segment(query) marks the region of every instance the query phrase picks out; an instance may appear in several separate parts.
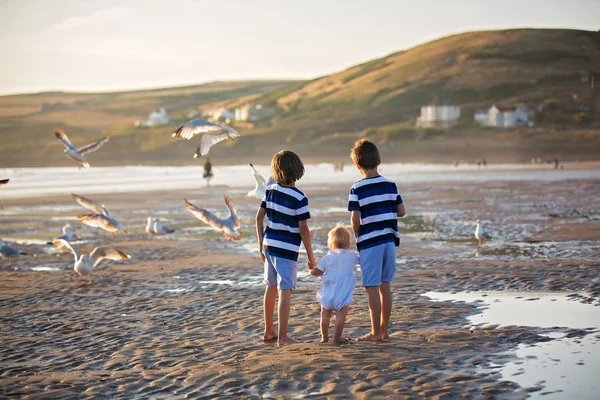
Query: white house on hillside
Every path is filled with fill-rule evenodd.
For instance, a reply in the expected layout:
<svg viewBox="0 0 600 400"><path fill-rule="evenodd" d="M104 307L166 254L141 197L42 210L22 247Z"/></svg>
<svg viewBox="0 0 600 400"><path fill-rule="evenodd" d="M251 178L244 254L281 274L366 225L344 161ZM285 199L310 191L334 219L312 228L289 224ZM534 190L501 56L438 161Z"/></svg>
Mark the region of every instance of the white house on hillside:
<svg viewBox="0 0 600 400"><path fill-rule="evenodd" d="M474 118L480 125L495 127L513 127L521 125L531 125L529 110L524 105L514 106L503 106L495 104L487 110L477 110L475 113Z"/></svg>
<svg viewBox="0 0 600 400"><path fill-rule="evenodd" d="M421 106L421 114L417 121L417 126L424 127L446 127L451 126L458 122L460 115L460 106L448 105L431 104L426 106Z"/></svg>
<svg viewBox="0 0 600 400"><path fill-rule="evenodd" d="M225 120L235 120L235 112L229 109L222 107L219 108L210 109L203 111L203 115L214 121Z"/></svg>
<svg viewBox="0 0 600 400"><path fill-rule="evenodd" d="M148 119L140 122L136 120L136 126L140 125L146 127L150 127L160 125L164 125L169 124L170 120L165 109L162 108L158 111L154 111L150 113Z"/></svg>

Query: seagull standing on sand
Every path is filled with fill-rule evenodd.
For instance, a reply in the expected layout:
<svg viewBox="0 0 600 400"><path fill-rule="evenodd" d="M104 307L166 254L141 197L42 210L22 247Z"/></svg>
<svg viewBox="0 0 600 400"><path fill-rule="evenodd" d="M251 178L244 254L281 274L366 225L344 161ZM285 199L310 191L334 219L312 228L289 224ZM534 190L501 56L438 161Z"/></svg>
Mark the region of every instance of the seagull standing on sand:
<svg viewBox="0 0 600 400"><path fill-rule="evenodd" d="M63 239L60 239L53 242L54 246L58 249L66 248L68 250L74 255L74 270L78 273L80 278L83 276L89 276L92 272L94 267L98 265L98 263L104 259L109 259L118 261L132 258L131 256L118 249L111 247L104 247L106 246L97 247L88 255L80 255L74 247L67 241Z"/></svg>
<svg viewBox="0 0 600 400"><path fill-rule="evenodd" d="M229 216L224 219L220 219L210 212L206 210L197 207L185 199L186 209L201 221L209 225L218 231L223 231L223 237L225 241L240 241L242 238L242 234L239 230L240 226L240 222L238 218L236 210L230 197L225 196L224 201L230 212Z"/></svg>
<svg viewBox="0 0 600 400"><path fill-rule="evenodd" d="M115 233L122 230L124 233L128 233L122 224L115 219L111 217L105 207L90 199L72 193L73 198L81 205L95 212L92 214L79 215L78 219L80 223L93 227L97 227L109 232L111 232L110 238L113 238Z"/></svg>
<svg viewBox="0 0 600 400"><path fill-rule="evenodd" d="M235 139L241 135L231 127L218 125L205 120L192 120L181 126L171 135L178 139L185 139L190 140L199 134L203 134L202 138L194 156L194 158L203 157L207 155L211 147L212 146L222 141L229 139Z"/></svg>
<svg viewBox="0 0 600 400"><path fill-rule="evenodd" d="M1 179L0 182L0 186L2 186L6 184L11 180L9 179ZM4 206L0 205L0 209L3 209L3 207Z"/></svg>
<svg viewBox="0 0 600 400"><path fill-rule="evenodd" d="M161 224L159 218L153 218L149 216L148 218L147 216L147 224L145 229L148 234L153 235L163 235L172 233L175 231L172 229L170 229L165 226Z"/></svg>
<svg viewBox="0 0 600 400"><path fill-rule="evenodd" d="M250 163L249 165L252 171L254 179L255 179L256 183L254 190L248 192L247 197L251 197L256 198L261 200L265 197L266 188L275 182L271 175L266 183L263 176L254 168L253 164Z"/></svg>
<svg viewBox="0 0 600 400"><path fill-rule="evenodd" d="M0 238L0 257L4 258L11 257L17 257L26 254L8 245L3 242L3 239Z"/></svg>
<svg viewBox="0 0 600 400"><path fill-rule="evenodd" d="M90 168L89 164L85 160L83 155L92 152L100 148L104 144L109 141L110 137L105 137L92 143L82 147L78 149L73 146L64 132L58 128L54 128L54 133L57 139L59 139L65 147L64 151L68 157L72 159L80 168Z"/></svg>
<svg viewBox="0 0 600 400"><path fill-rule="evenodd" d="M491 237L484 229L480 222L480 220L476 220L475 238L478 240L478 246L481 246L481 244L489 239L492 239L492 235Z"/></svg>
<svg viewBox="0 0 600 400"><path fill-rule="evenodd" d="M73 241L77 241L81 240L74 232L71 225L67 223L62 228L62 235L57 237L53 239L53 241L48 243L49 244L53 244L53 242L60 239L63 239L69 242Z"/></svg>

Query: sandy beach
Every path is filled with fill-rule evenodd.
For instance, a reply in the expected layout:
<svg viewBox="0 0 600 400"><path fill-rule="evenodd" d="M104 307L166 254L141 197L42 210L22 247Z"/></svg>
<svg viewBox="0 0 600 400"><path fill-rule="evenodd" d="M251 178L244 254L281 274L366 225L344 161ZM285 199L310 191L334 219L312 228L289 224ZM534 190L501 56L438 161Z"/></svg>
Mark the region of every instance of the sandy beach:
<svg viewBox="0 0 600 400"><path fill-rule="evenodd" d="M561 391L545 389L545 382L523 387L500 373L500 366L515 360L516 346L549 342L548 332L558 332L575 339L590 335L600 341L598 318L585 329L507 325L470 327L467 317L478 313L477 303L435 302L422 295L427 292L502 291L558 292L589 305L600 316L600 281L598 277L600 250L600 179L553 179L523 180L516 179L398 183L408 214L400 221L401 245L397 252L390 340L380 343L353 342L343 345L319 344L319 305L314 298L320 281L307 275L305 254L300 254L298 287L292 295L290 333L304 343L281 347L262 343L262 265L255 255L254 214L260 201L243 197L251 187L229 189L218 185L209 189L196 182L193 189L127 193L104 193L95 195L130 232L108 240L108 233L78 224L75 216L85 212L67 193L57 196L3 199L0 215L0 237L28 255L0 261L0 397L41 398L399 398L468 398L519 399L542 394L561 399ZM326 232L338 222L350 220L346 209L349 184L303 186L302 180L297 184L309 197L312 217L309 223L317 257L326 254ZM133 256L124 262L103 261L94 272L91 284L77 278L71 254L58 252L45 243L60 234L60 227L68 221L84 240L72 244L84 253L108 243ZM184 210L183 197L216 213L225 213L223 194L230 194L241 216L244 239L238 243L226 242ZM358 286L347 319L345 334L355 338L370 330L365 290ZM170 236L150 238L143 232L147 215L159 216L164 224L177 230ZM494 239L479 248L473 236L475 218L483 221ZM564 363L565 373L586 366Z"/></svg>

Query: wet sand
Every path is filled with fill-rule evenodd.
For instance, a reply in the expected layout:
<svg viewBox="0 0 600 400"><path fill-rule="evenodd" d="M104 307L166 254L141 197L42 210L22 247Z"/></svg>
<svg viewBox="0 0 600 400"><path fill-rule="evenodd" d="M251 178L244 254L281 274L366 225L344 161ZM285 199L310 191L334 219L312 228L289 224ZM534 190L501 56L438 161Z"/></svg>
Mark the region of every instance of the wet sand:
<svg viewBox="0 0 600 400"><path fill-rule="evenodd" d="M525 388L503 378L494 368L515 358L511 352L520 344L546 341L548 329L510 326L493 329L469 330L465 318L477 311L474 304L433 302L421 295L428 291L515 290L583 291L583 295L574 300L600 305L598 270L600 226L600 180L568 180L548 182L447 182L400 185L409 216L401 220L402 242L399 247L390 340L380 343L319 344L319 306L315 299L319 279L306 276L304 255L299 259L300 281L292 297L291 334L305 343L282 347L262 343L262 267L254 253L253 220L258 201L242 197L247 190L228 190L241 214L244 240L238 244L224 243L184 209L182 197L217 212L225 212L222 187L166 192L94 195L132 232L108 241L108 234L77 224L73 217L85 211L67 196L3 200L4 210L0 211L0 237L29 255L0 262L0 396L31 398L220 398L343 398L354 397L421 398L523 398L543 391L543 384ZM92 285L76 277L71 254L58 254L43 242L57 236L63 223L70 222L84 241L73 245L84 252L109 243L129 253L133 259L122 262L104 261L94 272ZM309 222L318 256L325 254L326 232L340 220L346 220L347 184L326 188L298 185L308 194L313 217ZM367 300L363 289L357 288L344 333L355 338L369 331ZM143 230L149 210L177 232L169 237L149 239ZM478 248L473 237L474 219L481 219L495 239ZM31 271L38 265L55 271ZM574 329L570 335L584 335Z"/></svg>

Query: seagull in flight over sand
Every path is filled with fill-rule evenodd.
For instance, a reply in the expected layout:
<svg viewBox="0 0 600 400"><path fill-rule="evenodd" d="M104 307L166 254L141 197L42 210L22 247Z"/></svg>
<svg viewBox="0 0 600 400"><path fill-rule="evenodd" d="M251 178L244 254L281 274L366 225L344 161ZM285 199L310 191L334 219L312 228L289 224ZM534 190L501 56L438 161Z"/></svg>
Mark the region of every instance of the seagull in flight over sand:
<svg viewBox="0 0 600 400"><path fill-rule="evenodd" d="M174 232L174 230L167 227L161 224L159 218L153 218L149 216L148 218L147 216L147 224L145 229L148 234L153 235L162 235L169 234Z"/></svg>
<svg viewBox="0 0 600 400"><path fill-rule="evenodd" d="M80 168L90 168L89 164L84 160L84 154L92 152L100 148L104 144L109 141L110 137L108 136L89 144L78 149L73 146L67 136L63 131L56 127L54 130L55 137L60 140L65 147L64 151L68 157L72 159Z"/></svg>
<svg viewBox="0 0 600 400"><path fill-rule="evenodd" d="M230 212L228 217L224 219L219 218L207 210L199 208L185 199L186 209L201 221L209 225L218 231L223 231L223 237L225 241L240 241L242 238L242 234L239 230L240 226L240 222L238 218L236 210L230 197L225 196L224 201Z"/></svg>
<svg viewBox="0 0 600 400"><path fill-rule="evenodd" d="M113 238L115 233L122 230L124 233L128 233L122 224L112 217L110 215L104 206L90 199L72 193L73 198L82 206L89 209L95 213L93 214L89 214L79 215L78 218L79 222L86 225L103 229L111 233L110 237Z"/></svg>
<svg viewBox="0 0 600 400"><path fill-rule="evenodd" d="M255 179L256 183L254 190L248 192L247 197L251 197L256 198L261 200L265 197L266 188L275 182L271 175L266 183L263 176L254 168L253 164L250 163L249 165L252 171L254 179Z"/></svg>
<svg viewBox="0 0 600 400"><path fill-rule="evenodd" d="M70 251L74 256L74 270L79 274L80 278L83 276L89 276L92 272L94 267L98 265L98 263L104 259L109 259L118 261L132 258L131 256L120 250L113 247L100 246L95 248L89 255L80 255L74 247L67 241L63 239L59 239L53 242L54 246L59 250L64 248Z"/></svg>
<svg viewBox="0 0 600 400"><path fill-rule="evenodd" d="M6 184L11 180L9 179L1 179L0 182L0 186L2 186ZM0 205L0 209L3 209L3 207L4 206Z"/></svg>
<svg viewBox="0 0 600 400"><path fill-rule="evenodd" d="M204 157L209 153L211 146L228 139L234 140L241 135L231 127L218 125L205 120L199 120L192 120L181 126L171 135L178 139L185 139L189 140L200 134L203 134L199 145L193 158Z"/></svg>
<svg viewBox="0 0 600 400"><path fill-rule="evenodd" d="M481 246L481 244L489 239L492 239L492 236L487 233L484 229L480 222L480 220L476 220L475 238L478 240L478 246Z"/></svg>

